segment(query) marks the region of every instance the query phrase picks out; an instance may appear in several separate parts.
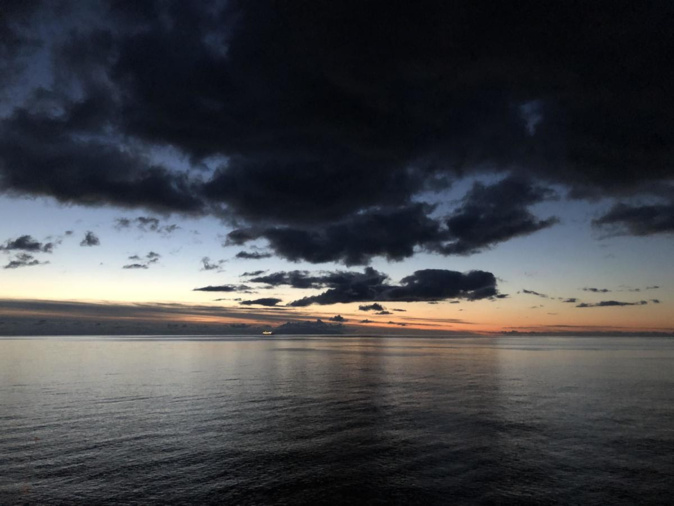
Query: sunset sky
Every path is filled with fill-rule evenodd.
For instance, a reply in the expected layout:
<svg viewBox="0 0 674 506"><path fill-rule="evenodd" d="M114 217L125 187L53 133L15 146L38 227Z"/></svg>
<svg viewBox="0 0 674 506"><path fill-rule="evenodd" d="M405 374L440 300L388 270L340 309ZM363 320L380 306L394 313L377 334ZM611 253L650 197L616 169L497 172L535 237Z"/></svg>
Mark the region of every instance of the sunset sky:
<svg viewBox="0 0 674 506"><path fill-rule="evenodd" d="M273 327L287 321L322 319L356 333L402 331L674 332L674 68L672 64L674 5L670 2L504 2L209 1L101 2L8 1L0 18L0 274L0 334L19 333L40 325L57 334L79 322L144 321L143 332L158 333L175 324L188 333L209 329L227 333Z"/></svg>

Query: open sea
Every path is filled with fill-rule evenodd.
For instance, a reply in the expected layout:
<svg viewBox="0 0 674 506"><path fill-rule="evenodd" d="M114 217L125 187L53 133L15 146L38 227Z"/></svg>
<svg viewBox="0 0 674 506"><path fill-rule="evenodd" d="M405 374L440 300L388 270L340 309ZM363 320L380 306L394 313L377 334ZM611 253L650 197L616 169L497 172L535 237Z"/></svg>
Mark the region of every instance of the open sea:
<svg viewBox="0 0 674 506"><path fill-rule="evenodd" d="M581 505L674 504L674 338L604 338L509 337L487 338L366 338L323 336L263 337L110 337L0 338L0 504L388 504L576 504Z"/></svg>

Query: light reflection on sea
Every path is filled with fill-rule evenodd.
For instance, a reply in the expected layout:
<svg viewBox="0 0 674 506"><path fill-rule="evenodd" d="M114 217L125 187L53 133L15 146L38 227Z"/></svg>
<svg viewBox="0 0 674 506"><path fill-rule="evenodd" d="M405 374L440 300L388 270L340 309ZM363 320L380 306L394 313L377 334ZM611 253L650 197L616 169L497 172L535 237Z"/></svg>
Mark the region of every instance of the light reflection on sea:
<svg viewBox="0 0 674 506"><path fill-rule="evenodd" d="M364 502L375 504L490 504L670 504L671 472L674 468L674 340L663 338L355 338L314 336L297 338L53 338L0 340L0 504L158 504L162 503L305 504Z"/></svg>

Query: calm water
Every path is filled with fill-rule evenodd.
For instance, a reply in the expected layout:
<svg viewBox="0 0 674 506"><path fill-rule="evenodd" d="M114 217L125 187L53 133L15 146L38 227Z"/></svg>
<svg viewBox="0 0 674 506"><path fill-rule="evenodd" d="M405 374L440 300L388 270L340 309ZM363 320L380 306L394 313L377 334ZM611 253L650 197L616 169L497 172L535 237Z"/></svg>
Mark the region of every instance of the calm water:
<svg viewBox="0 0 674 506"><path fill-rule="evenodd" d="M643 338L516 338L446 339L310 337L293 339L222 338L214 339L71 338L0 340L0 504L217 504L307 504L364 502L374 504L673 504L674 496L674 340Z"/></svg>

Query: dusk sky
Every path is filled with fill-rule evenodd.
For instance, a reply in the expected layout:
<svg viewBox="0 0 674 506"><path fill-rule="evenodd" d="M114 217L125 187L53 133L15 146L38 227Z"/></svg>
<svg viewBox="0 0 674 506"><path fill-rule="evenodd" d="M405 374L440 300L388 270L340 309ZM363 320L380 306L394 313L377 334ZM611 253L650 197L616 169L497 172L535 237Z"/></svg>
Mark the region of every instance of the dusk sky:
<svg viewBox="0 0 674 506"><path fill-rule="evenodd" d="M674 2L605 2L161 1L152 2L11 0L2 2L0 29L0 334L21 332L42 324L53 333L103 321L151 322L141 329L155 333L177 324L187 332L203 330L197 323L222 332L275 327L286 321L315 320L344 324L349 332L415 332L424 330L486 333L506 331L570 332L674 332L674 64Z"/></svg>

